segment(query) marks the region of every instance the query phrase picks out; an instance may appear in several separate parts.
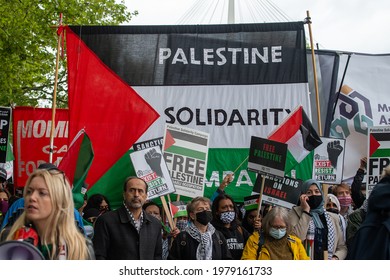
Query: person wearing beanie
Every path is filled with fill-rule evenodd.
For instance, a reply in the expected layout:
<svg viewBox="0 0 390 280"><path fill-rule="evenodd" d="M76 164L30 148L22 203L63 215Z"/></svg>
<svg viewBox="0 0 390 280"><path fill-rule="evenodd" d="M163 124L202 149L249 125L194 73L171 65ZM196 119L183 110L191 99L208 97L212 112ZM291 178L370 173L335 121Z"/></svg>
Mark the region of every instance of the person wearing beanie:
<svg viewBox="0 0 390 280"><path fill-rule="evenodd" d="M339 218L337 214L325 211L324 205L325 201L322 189L318 181L311 179L305 181L302 186L302 193L299 200L299 206L294 206L289 213L289 219L293 228L293 232L301 239L306 249L310 259L319 260L327 259L332 260L344 260L347 254L347 249L344 240L342 231L339 224Z"/></svg>

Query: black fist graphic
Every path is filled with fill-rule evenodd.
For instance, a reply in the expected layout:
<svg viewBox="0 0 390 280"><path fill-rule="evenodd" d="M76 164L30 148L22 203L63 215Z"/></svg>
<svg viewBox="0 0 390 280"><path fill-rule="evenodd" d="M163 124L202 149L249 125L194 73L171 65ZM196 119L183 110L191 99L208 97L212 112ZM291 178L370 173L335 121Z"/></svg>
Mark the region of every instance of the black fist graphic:
<svg viewBox="0 0 390 280"><path fill-rule="evenodd" d="M343 151L343 147L340 145L340 141L336 140L337 141L330 142L327 144L327 148L328 156L332 166L335 168L337 168L337 164L338 158L342 151Z"/></svg>
<svg viewBox="0 0 390 280"><path fill-rule="evenodd" d="M161 163L162 155L156 151L157 150L153 148L148 152L144 155L146 161L150 167L159 177L163 177L163 175L161 167Z"/></svg>

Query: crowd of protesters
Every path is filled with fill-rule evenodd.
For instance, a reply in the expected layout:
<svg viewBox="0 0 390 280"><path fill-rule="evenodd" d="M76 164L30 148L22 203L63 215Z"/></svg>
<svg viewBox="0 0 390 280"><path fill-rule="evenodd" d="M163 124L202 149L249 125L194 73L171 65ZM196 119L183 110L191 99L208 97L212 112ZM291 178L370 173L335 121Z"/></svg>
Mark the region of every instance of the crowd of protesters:
<svg viewBox="0 0 390 280"><path fill-rule="evenodd" d="M0 208L2 225L0 238L1 244L15 240L31 243L40 253L43 259L79 259L137 260L221 260L225 259L242 260L340 260L349 259L353 260L390 259L390 165L384 168L381 178L367 200L361 188L366 159L363 158L351 187L346 182L324 190L324 186L312 179L303 182L302 191L296 206L289 209L274 205L262 205L262 208L242 211L232 197L225 193L225 189L232 180L232 174L227 175L211 199L204 197L196 197L189 201L184 215L174 216L174 224L168 224L166 214L157 203L148 199L148 185L143 179L133 176L126 179L123 185L123 204L115 210L111 209L108 199L103 194L96 194L87 199L81 209L75 209L70 185L65 174L52 164L44 164L36 169L29 178L24 188L23 197L9 205L10 196L6 186L5 170L0 170Z"/></svg>

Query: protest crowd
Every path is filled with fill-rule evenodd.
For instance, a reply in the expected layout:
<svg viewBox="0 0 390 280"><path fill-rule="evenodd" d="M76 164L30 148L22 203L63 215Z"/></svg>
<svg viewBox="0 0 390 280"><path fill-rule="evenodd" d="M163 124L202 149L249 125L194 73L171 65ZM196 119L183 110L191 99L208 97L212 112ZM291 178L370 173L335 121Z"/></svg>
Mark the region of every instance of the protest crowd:
<svg viewBox="0 0 390 280"><path fill-rule="evenodd" d="M199 196L181 204L181 210L174 213L167 213L156 200L148 200L148 184L142 179L135 176L127 177L123 185L123 204L116 209L111 209L108 199L102 194L86 197L81 209L75 209L69 182L65 173L53 164L47 163L41 164L30 176L20 198L11 196L7 182L5 169L0 169L1 188L0 193L0 207L2 222L1 243L17 240L31 244L42 254L43 259L154 260L220 260L224 259L245 260L325 260L390 259L390 165L384 168L380 179L367 200L361 186L365 167L363 158L354 180L352 187L345 183L329 186L312 179L303 182L299 200L291 209L271 204L253 204L239 205L225 191L233 179L233 174L227 174L211 198ZM167 215L172 215L173 224L168 222Z"/></svg>

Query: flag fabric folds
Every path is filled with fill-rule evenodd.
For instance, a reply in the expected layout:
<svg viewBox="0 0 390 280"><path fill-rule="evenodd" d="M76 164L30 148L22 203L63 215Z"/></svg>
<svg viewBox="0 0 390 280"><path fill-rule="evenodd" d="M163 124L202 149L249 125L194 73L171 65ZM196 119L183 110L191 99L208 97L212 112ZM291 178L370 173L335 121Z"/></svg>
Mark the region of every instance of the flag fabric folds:
<svg viewBox="0 0 390 280"><path fill-rule="evenodd" d="M83 186L89 170L93 161L94 155L92 144L88 136L83 129L76 136L72 142L67 152L61 161L59 165L59 169L65 172L66 175L72 185L72 191L76 208L80 207L83 202L83 195L81 191Z"/></svg>
<svg viewBox="0 0 390 280"><path fill-rule="evenodd" d="M137 140L160 115L126 83L99 59L95 53L88 48L85 44L69 27L65 27L66 31L68 74L69 112L69 139L73 139L80 129L85 129L93 145L95 154L94 159L87 177L86 182L91 186L120 158L124 155Z"/></svg>
<svg viewBox="0 0 390 280"><path fill-rule="evenodd" d="M310 120L301 106L299 106L292 112L285 119L268 137L268 139L288 144L288 149L285 170L286 174L293 169L307 157L309 153L322 143L321 139L315 130Z"/></svg>
<svg viewBox="0 0 390 280"><path fill-rule="evenodd" d="M252 135L265 138L280 122L287 114L301 104L306 111L310 107L308 85L304 22L288 22L290 23L175 26L70 26L66 37L81 40L74 43L73 54L79 57L71 66L79 72L84 72L87 67L84 56L88 56L100 61L87 69L93 72L91 81L84 79L88 86L80 82L80 78L69 75L70 91L83 89L84 94L91 95L90 86L100 83L93 91L100 90L92 99L103 107L73 112L71 116L70 138L83 126L73 128L73 120L87 114L107 111L108 101L101 102L100 94L101 88L109 87L112 100L118 100L118 87L99 81L110 76L121 79L155 109L161 116L135 141L144 142L163 137L165 124L183 126L187 129L209 133L210 137L202 196L211 197L226 171L234 171L248 154L248 144ZM123 198L120 191L124 178L133 173L133 167L128 163L130 150L92 186L88 193L105 193L114 207L121 205ZM238 202L243 202L243 198L251 193L256 178L254 173L247 170L245 165L241 165L235 177L236 188L226 191ZM85 127L86 131L91 138L95 153L95 158L87 179L88 183L100 153L89 128ZM69 97L71 111L75 105L92 100L80 95L79 100ZM122 145L119 141L112 140L105 145L106 150L116 149ZM104 77L95 74L102 63L107 73ZM176 142L172 149L182 145ZM72 85L80 84L77 89ZM106 135L100 132L99 137ZM83 50L88 48L88 54Z"/></svg>

